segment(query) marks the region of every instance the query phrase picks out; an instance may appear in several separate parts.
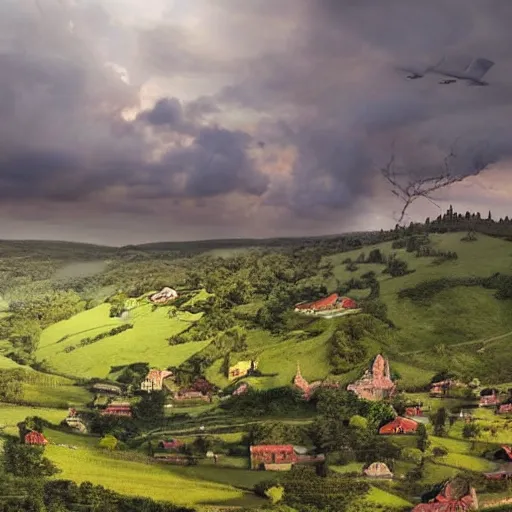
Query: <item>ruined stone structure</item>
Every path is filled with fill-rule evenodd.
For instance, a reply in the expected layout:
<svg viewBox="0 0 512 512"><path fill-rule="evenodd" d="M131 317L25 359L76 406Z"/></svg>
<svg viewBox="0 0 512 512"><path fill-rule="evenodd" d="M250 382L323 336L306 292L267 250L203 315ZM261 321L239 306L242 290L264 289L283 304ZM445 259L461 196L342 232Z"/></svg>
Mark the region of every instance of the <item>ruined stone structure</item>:
<svg viewBox="0 0 512 512"><path fill-rule="evenodd" d="M416 506L412 509L412 512L460 512L474 510L479 510L478 501L475 489L466 484L465 494L461 496L459 492L455 489L452 482L448 482L441 492L429 503L423 503Z"/></svg>
<svg viewBox="0 0 512 512"><path fill-rule="evenodd" d="M352 391L360 398L368 400L381 400L392 396L396 390L396 386L391 379L390 373L389 362L380 353L374 360L371 370L366 370L362 378L347 387L347 391Z"/></svg>
<svg viewBox="0 0 512 512"><path fill-rule="evenodd" d="M174 289L168 287L164 287L161 291L151 295L150 300L152 302L155 304L164 304L179 297L178 294Z"/></svg>
<svg viewBox="0 0 512 512"><path fill-rule="evenodd" d="M294 386L298 388L303 392L303 396L305 400L309 400L313 392L317 389L322 386L322 381L316 381L310 384L306 379L302 376L299 363L297 363L297 371L293 381Z"/></svg>
<svg viewBox="0 0 512 512"><path fill-rule="evenodd" d="M367 468L363 472L366 476L374 478L393 478L393 473L389 469L386 464L379 462L374 462Z"/></svg>

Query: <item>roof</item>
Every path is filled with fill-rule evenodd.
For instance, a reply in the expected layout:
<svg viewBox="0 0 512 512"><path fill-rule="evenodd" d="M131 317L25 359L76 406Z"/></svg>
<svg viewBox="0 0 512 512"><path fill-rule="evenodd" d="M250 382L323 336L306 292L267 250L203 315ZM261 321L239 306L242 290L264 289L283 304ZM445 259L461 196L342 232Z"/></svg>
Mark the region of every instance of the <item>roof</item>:
<svg viewBox="0 0 512 512"><path fill-rule="evenodd" d="M400 427L407 431L412 431L417 429L419 424L415 421L410 419L401 417L398 417L386 424L379 429L379 432L384 431L388 431L388 430Z"/></svg>
<svg viewBox="0 0 512 512"><path fill-rule="evenodd" d="M307 303L297 304L295 308L302 309L316 309L334 306L337 301L339 297L337 293L333 293L327 297L322 298L316 301L311 302Z"/></svg>
<svg viewBox="0 0 512 512"><path fill-rule="evenodd" d="M294 453L294 449L293 445L254 445L250 447L250 452L255 454L260 453L279 453L283 452Z"/></svg>
<svg viewBox="0 0 512 512"><path fill-rule="evenodd" d="M510 460L512 461L512 447L507 445L503 445L501 448L503 449Z"/></svg>
<svg viewBox="0 0 512 512"><path fill-rule="evenodd" d="M44 435L39 432L35 431L31 431L25 435L24 440L26 444L31 444L44 445L48 443L48 442L44 436Z"/></svg>

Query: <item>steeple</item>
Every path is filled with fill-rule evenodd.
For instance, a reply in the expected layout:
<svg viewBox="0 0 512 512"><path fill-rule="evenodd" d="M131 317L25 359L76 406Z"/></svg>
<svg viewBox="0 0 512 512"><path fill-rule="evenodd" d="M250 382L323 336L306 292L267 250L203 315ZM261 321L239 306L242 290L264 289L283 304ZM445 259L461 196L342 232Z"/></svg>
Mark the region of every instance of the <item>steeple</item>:
<svg viewBox="0 0 512 512"><path fill-rule="evenodd" d="M296 378L298 377L302 377L300 368L300 364L297 360L297 367L296 374Z"/></svg>

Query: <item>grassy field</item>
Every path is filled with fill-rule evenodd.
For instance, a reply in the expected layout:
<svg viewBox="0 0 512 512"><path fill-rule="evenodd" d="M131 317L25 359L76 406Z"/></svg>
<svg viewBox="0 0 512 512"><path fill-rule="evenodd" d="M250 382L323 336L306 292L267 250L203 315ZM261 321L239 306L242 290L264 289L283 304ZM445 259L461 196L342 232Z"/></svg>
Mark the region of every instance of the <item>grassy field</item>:
<svg viewBox="0 0 512 512"><path fill-rule="evenodd" d="M0 355L0 370L21 369L31 370L31 368L26 366L23 366L17 363L11 359L4 356Z"/></svg>
<svg viewBox="0 0 512 512"><path fill-rule="evenodd" d="M67 410L42 407L32 407L7 404L0 402L0 429L4 429L5 433L16 435L18 433L17 424L22 421L28 416L38 416L54 424L60 423L67 415Z"/></svg>
<svg viewBox="0 0 512 512"><path fill-rule="evenodd" d="M411 503L398 496L379 488L372 486L368 494L365 499L366 502L378 505L383 505L387 507L397 508L402 509L409 506L412 506Z"/></svg>
<svg viewBox="0 0 512 512"><path fill-rule="evenodd" d="M150 497L157 500L165 500L184 505L211 504L225 504L235 501L243 504L258 501L255 496L243 490L252 488L254 484L261 480L265 474L247 470L209 466L181 467L146 462L146 458L135 456L132 461L129 454L121 453L112 455L98 448L98 438L73 434L69 434L49 429L44 432L51 444L46 447L46 454L62 471L55 478L70 479L78 483L88 481L114 490L123 494ZM63 444L76 447L72 449L58 444Z"/></svg>
<svg viewBox="0 0 512 512"><path fill-rule="evenodd" d="M151 304L144 304L131 311L129 322L134 324L134 328L67 353L63 350L70 345L76 345L83 337L92 337L122 324L122 320L109 318L109 305L104 304L79 314L68 320L52 325L43 331L39 348L36 355L39 360L47 360L53 369L60 373L81 377L107 377L112 366L122 365L137 362L148 362L151 366L164 367L180 364L207 345L208 341L169 346L167 340L170 336L180 333L200 318L201 314L181 313L179 319L167 317L167 308L158 308L153 312Z"/></svg>
<svg viewBox="0 0 512 512"><path fill-rule="evenodd" d="M478 288L461 287L445 291L437 295L430 305L416 305L407 300L400 300L397 295L399 289L411 287L424 281L444 277L489 276L495 272L512 273L512 243L483 235L478 235L478 241L471 243L461 242L462 233L451 233L440 235L434 234L430 236L434 249L456 251L459 259L438 265L433 264L433 258L417 258L414 253L408 253L403 249L391 249L391 243L385 243L355 251L343 253L325 258L334 264L334 276L342 282L372 270L376 273L381 285L381 297L388 306L390 318L401 330L398 340L404 350L427 348L436 343L452 344L506 333L512 331L512 315L510 315L510 301L499 301L494 298L492 291ZM369 253L373 248L378 248L386 255L396 253L399 258L408 262L409 268L416 270L411 274L393 279L382 273L383 265L361 264L356 272L347 271L342 261L349 257L355 260L361 252ZM333 280L330 284L331 290L334 285ZM450 322L446 323L446 318L450 318Z"/></svg>
<svg viewBox="0 0 512 512"><path fill-rule="evenodd" d="M287 385L291 383L297 369L297 363L301 364L301 370L305 378L311 380L323 379L329 374L328 349L326 341L331 334L329 330L314 338L305 341L285 340L271 335L265 331L258 330L250 332L247 340L248 350L238 358L242 360L248 360L254 357L258 362L258 370L262 372L263 376L243 379L256 389L264 389ZM227 386L229 381L220 371L222 361L218 360L206 371L206 377L214 383L220 386Z"/></svg>

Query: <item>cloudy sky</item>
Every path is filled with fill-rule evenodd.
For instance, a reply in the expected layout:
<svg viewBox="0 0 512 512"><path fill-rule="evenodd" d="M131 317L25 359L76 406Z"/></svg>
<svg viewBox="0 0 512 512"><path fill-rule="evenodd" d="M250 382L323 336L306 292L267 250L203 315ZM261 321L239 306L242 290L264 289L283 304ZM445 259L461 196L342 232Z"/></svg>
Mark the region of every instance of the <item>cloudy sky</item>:
<svg viewBox="0 0 512 512"><path fill-rule="evenodd" d="M1 0L0 9L0 237L66 239L117 245L150 241L322 234L393 226L400 207L379 171L394 153L397 169L412 169L417 177L438 174L445 155L455 146L452 172L469 177L434 197L443 209L451 202L458 209L492 209L495 215L512 215L512 53L512 0L101 0ZM409 81L396 68L402 66L420 70L444 57L451 68L463 70L472 57L486 57L497 63L486 76L490 87L470 87L464 84L438 85L439 76ZM439 210L430 202L418 202L410 212L412 219L438 215ZM475 162L485 170L475 176Z"/></svg>

